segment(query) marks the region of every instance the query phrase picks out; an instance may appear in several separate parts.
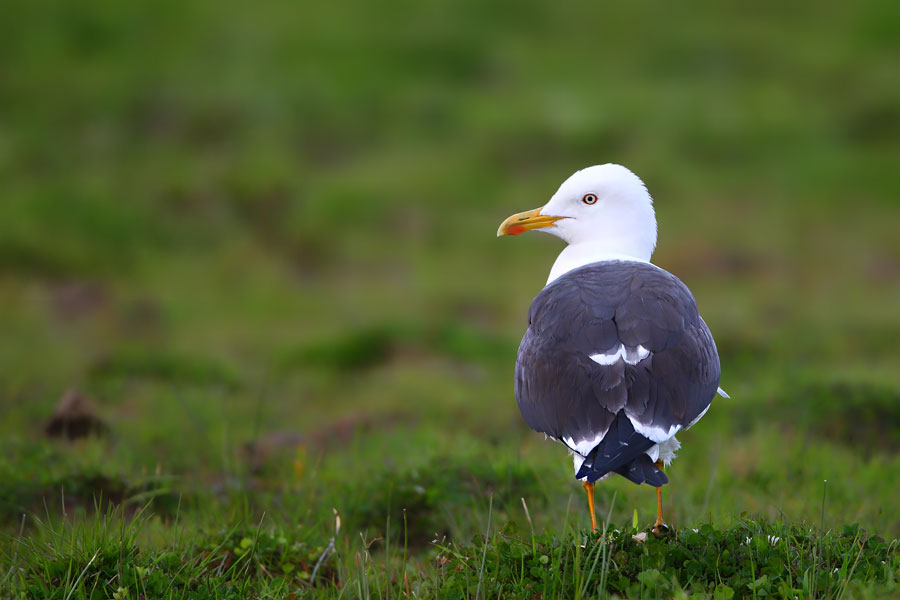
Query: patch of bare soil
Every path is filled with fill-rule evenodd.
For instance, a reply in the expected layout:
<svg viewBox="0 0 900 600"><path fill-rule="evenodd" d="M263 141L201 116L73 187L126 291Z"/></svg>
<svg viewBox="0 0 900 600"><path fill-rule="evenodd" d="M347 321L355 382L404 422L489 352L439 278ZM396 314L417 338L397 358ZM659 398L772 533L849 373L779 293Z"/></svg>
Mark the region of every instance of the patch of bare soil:
<svg viewBox="0 0 900 600"><path fill-rule="evenodd" d="M56 407L53 414L45 426L45 432L48 437L64 438L69 440L73 440L93 435L104 435L109 432L109 428L104 421L100 419L94 406L82 393L73 388L66 391Z"/></svg>

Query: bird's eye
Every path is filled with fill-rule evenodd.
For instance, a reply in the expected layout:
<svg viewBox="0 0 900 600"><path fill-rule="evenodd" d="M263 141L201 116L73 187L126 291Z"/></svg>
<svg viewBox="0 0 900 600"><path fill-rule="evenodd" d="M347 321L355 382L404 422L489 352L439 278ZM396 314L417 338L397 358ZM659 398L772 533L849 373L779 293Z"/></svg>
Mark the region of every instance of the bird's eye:
<svg viewBox="0 0 900 600"><path fill-rule="evenodd" d="M596 195L592 193L588 193L583 196L582 202L587 205L592 205L596 203L598 199Z"/></svg>

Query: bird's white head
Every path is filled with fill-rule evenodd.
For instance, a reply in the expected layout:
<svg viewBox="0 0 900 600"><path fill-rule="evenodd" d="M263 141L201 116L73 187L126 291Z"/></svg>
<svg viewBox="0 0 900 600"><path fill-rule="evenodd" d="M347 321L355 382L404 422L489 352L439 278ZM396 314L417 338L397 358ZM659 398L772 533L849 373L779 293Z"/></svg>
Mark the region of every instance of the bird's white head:
<svg viewBox="0 0 900 600"><path fill-rule="evenodd" d="M586 168L576 172L564 182L546 205L538 209L512 215L503 222L498 230L498 235L516 235L537 228L560 238L572 246L582 247L597 255L619 255L649 261L657 242L657 225L651 197L641 179L628 169L618 164L605 164Z"/></svg>

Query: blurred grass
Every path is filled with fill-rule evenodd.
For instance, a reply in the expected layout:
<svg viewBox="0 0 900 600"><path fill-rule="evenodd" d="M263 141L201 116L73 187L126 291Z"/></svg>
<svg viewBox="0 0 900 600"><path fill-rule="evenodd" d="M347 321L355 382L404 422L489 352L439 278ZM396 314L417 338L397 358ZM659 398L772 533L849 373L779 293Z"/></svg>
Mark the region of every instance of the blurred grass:
<svg viewBox="0 0 900 600"><path fill-rule="evenodd" d="M437 531L461 539L484 530L489 493L500 516L525 526L519 496L533 502L537 529L558 533L571 521L584 526L582 498L562 449L527 430L512 396L512 364L529 302L542 285L560 245L543 236L496 240L494 230L505 215L542 204L572 170L607 161L624 163L644 178L656 200L661 240L654 260L690 285L720 347L724 387L730 393L687 435L667 493L673 523L733 525L741 514L819 522L822 479L828 479L827 524L858 522L889 537L899 535L897 424L900 352L900 90L896 78L900 17L896 3L707 5L688 16L682 7L637 4L554 6L532 1L347 4L129 3L96 0L78 4L13 0L0 9L0 415L3 529L18 532L22 513L43 513L63 489L74 498L76 519L87 519L96 493L107 488L134 507L156 489L159 514L169 516L180 493L182 521L228 512L234 505L323 528L337 508L351 529L384 535L385 519L406 503L420 508L415 525L422 539ZM74 385L91 397L113 435L70 445L43 440L41 430L61 394ZM597 491L602 506L618 495L613 520L652 519L652 492L611 480Z"/></svg>

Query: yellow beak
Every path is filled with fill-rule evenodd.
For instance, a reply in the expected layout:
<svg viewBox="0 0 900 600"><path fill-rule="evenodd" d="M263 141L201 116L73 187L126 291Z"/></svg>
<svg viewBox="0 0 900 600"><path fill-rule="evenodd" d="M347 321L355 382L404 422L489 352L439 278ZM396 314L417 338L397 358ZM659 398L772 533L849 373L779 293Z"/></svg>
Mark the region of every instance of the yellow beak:
<svg viewBox="0 0 900 600"><path fill-rule="evenodd" d="M552 225L557 221L566 217L542 215L540 213L543 207L515 214L507 218L500 226L497 232L498 237L505 235L517 235L530 230L548 227Z"/></svg>

